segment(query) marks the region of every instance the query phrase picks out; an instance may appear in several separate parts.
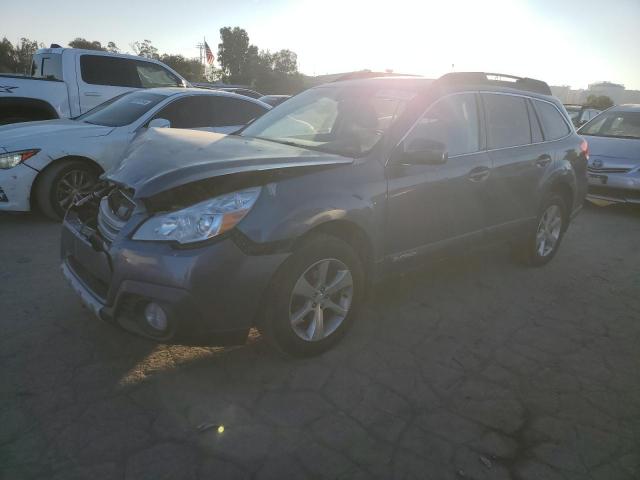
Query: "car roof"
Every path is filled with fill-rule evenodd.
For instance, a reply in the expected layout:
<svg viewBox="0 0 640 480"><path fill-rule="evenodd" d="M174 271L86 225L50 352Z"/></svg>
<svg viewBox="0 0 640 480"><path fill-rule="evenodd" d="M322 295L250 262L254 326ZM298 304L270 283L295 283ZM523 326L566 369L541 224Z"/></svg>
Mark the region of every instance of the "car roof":
<svg viewBox="0 0 640 480"><path fill-rule="evenodd" d="M163 87L159 87L155 88L151 88L137 91L143 91L163 95L167 97L179 95L203 95L225 97L240 99L271 108L271 106L256 99L242 95L236 94L232 92L202 88Z"/></svg>
<svg viewBox="0 0 640 480"><path fill-rule="evenodd" d="M435 80L416 76L389 76L347 80L339 80L314 87L319 88L335 85L361 87L369 85L383 85L393 88L405 88L417 90L425 90L437 86L443 89L454 91L492 91L510 93L548 100L552 100L556 103L561 104L551 93L547 84L538 80L515 77L509 75L491 74L485 74L481 72L458 72L451 74L447 74ZM482 80L481 75L510 77L518 81L513 82Z"/></svg>

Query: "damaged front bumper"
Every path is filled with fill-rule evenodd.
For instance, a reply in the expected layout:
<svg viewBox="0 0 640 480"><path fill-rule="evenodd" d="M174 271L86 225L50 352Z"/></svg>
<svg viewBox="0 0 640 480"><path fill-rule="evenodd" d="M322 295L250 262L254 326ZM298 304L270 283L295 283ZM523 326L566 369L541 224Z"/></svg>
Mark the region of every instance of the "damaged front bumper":
<svg viewBox="0 0 640 480"><path fill-rule="evenodd" d="M231 236L196 248L177 249L166 243L135 241L128 238L130 233L143 219L133 219L113 243L109 244L100 238L98 230L85 221L72 208L63 222L61 249L63 275L87 307L101 319L119 326L133 333L160 341L174 340L191 344L205 344L214 342L222 333L245 332L256 323L270 280L277 269L287 257L289 253L253 254L245 252ZM162 332L154 331L145 321L144 307L153 301L162 307L169 319L169 328Z"/></svg>

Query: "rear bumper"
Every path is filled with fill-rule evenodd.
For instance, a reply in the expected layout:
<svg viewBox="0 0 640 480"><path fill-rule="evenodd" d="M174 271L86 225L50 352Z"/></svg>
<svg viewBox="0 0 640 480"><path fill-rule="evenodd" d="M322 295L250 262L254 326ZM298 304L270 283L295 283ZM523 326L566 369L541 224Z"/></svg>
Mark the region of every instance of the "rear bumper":
<svg viewBox="0 0 640 480"><path fill-rule="evenodd" d="M587 198L592 199L602 200L619 203L640 204L640 172L632 172L621 174L612 174L606 175L606 183L604 184L597 178L589 177L589 185Z"/></svg>
<svg viewBox="0 0 640 480"><path fill-rule="evenodd" d="M230 237L195 249L177 250L166 244L117 239L107 252L91 245L73 211L63 223L61 253L63 274L85 305L101 319L118 325L131 332L162 341L172 339L193 343L207 343L207 339L221 333L245 330L253 326L260 311L264 296L272 276L288 254L250 255L244 253ZM143 315L144 306L152 301L159 304L168 312L171 327L165 335L159 336L149 330Z"/></svg>
<svg viewBox="0 0 640 480"><path fill-rule="evenodd" d="M31 189L34 181L39 172L23 164L20 164L10 169L4 169L0 170L0 211L31 211L30 201Z"/></svg>

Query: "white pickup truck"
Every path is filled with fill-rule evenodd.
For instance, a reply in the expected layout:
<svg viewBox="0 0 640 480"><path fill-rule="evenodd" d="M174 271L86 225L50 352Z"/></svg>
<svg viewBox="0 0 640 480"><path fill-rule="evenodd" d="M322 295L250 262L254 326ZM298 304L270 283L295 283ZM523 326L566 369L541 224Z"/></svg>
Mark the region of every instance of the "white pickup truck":
<svg viewBox="0 0 640 480"><path fill-rule="evenodd" d="M66 48L50 48L38 50L33 56L31 76L0 74L0 125L18 122L62 118L75 117L116 96L133 89L157 87L187 87L191 85L176 72L159 61L142 57L98 51Z"/></svg>

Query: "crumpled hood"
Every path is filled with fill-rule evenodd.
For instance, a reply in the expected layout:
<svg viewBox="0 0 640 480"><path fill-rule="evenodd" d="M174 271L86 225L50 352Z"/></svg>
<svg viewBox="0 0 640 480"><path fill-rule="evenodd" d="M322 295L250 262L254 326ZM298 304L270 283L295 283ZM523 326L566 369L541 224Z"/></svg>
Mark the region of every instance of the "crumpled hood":
<svg viewBox="0 0 640 480"><path fill-rule="evenodd" d="M337 155L328 154L252 138L191 130L169 129L151 129L132 143L127 154L118 167L104 175L106 179L134 189L136 198L146 198L177 187L201 180L230 174L298 167L353 163L353 159Z"/></svg>
<svg viewBox="0 0 640 480"><path fill-rule="evenodd" d="M624 167L631 168L640 166L640 139L632 139L603 137L584 135L589 145L590 163L597 159L602 160L605 166L616 167Z"/></svg>
<svg viewBox="0 0 640 480"><path fill-rule="evenodd" d="M103 136L109 134L114 128L90 124L68 119L58 119L56 120L49 120L19 123L0 126L0 146L5 148L10 151L16 148L37 148L41 147L51 140L57 142L72 138L81 138Z"/></svg>

